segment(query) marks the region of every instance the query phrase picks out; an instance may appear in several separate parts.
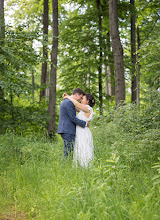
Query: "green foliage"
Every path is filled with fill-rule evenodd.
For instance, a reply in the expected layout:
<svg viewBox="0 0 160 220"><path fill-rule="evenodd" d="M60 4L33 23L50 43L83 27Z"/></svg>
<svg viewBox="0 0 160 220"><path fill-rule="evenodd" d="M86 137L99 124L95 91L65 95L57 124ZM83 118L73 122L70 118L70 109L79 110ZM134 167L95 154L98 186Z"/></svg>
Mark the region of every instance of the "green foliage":
<svg viewBox="0 0 160 220"><path fill-rule="evenodd" d="M0 110L0 123L1 129L0 133L4 132L8 129L13 131L17 133L28 133L28 132L44 130L48 119L47 112L47 106L43 103L39 104L35 101L34 103L30 101L30 105L28 107L29 99L33 101L32 95L32 91L35 91L40 87L36 84L32 85L31 80L32 74L36 74L35 68L40 60L40 55L34 50L33 45L34 40L38 39L39 35L35 32L27 32L24 26L18 26L14 31L10 28L6 27L6 32L5 39L0 46L0 86L3 91L4 95L0 100L1 109ZM20 100L23 100L23 104L22 104Z"/></svg>
<svg viewBox="0 0 160 220"><path fill-rule="evenodd" d="M68 1L64 0L59 2L59 56L58 65L59 63L57 82L58 99L62 93L67 91L69 94L76 87L80 87L86 91L94 94L98 104L98 77L99 53L100 49L98 39L99 34L98 23L99 12L101 13L102 23L102 42L101 44L103 57L102 62L102 87L104 109L108 104L105 95L104 89L105 73L105 69L107 65L113 66L113 59L108 57L113 53L109 48L108 42L109 24L109 8L108 1L100 1L100 11L98 12L95 0L85 1L87 0L76 0ZM0 63L7 63L0 66L0 70L7 71L3 75L5 79L0 76L1 81L0 85L7 94L11 94L10 98L22 94L30 95L31 89L31 72L36 69L36 54L31 46L27 42L26 37L27 35L29 43L38 36L31 37L33 31L38 30L38 34L42 32L41 25L43 9L43 1L32 0L17 0L19 1L9 0L5 10L9 10L13 5L14 13L13 15L16 28L15 33L7 30L6 35L8 39L6 43L2 48L2 54L0 58ZM139 51L141 69L140 74L140 94L148 87L159 87L159 10L159 1L143 1L135 1L136 24L140 31L140 43L141 48ZM131 67L130 52L130 14L131 8L128 0L118 1L118 12L120 37L123 44L124 53L126 89L130 88L130 71ZM52 8L49 0L49 14L51 15ZM130 100L130 93L128 91L126 100ZM49 44L51 46L52 38L49 34ZM23 31L28 29L30 34ZM9 97L6 98L9 102ZM40 67L38 71L40 73Z"/></svg>
<svg viewBox="0 0 160 220"><path fill-rule="evenodd" d="M154 176L152 180L154 180L154 183L155 185L160 184L160 158L158 158L159 162L158 163L154 163L156 164L151 168L153 168L157 169L158 174Z"/></svg>
<svg viewBox="0 0 160 220"><path fill-rule="evenodd" d="M159 91L152 90L147 93L148 100L146 100L146 104L144 104L139 107L134 104L127 104L118 108L115 112L112 108L105 117L99 117L99 116L95 118L95 124L97 128L105 122L108 123L107 128L105 126L104 129L106 130L106 136L107 142L109 142L114 150L119 152L123 152L122 158L128 162L132 168L137 167L141 164L145 164L150 159L156 160L159 149L160 141L159 143L160 137L159 131L160 125L160 116L159 112L160 106L159 107L160 99L160 95ZM110 129L114 131L110 135L108 130L108 126L110 126L109 130ZM105 141L104 139L100 139L100 142L104 143ZM149 154L150 150L153 153ZM121 133L124 135L119 135ZM112 142L114 139L114 143Z"/></svg>
<svg viewBox="0 0 160 220"><path fill-rule="evenodd" d="M71 13L69 18L62 22L60 26L60 44L62 45L60 48L60 61L61 71L60 76L61 80L60 82L62 86L70 90L73 88L73 83L75 88L79 87L87 89L88 73L90 78L91 82L96 80L95 70L97 66L95 61L96 53L95 55L96 46L94 42L94 38L96 30L89 28L89 23L87 29L85 26L86 19L84 15L78 15L78 13ZM95 90L92 87L88 89ZM65 41L65 48L63 46ZM73 81L73 77L75 80ZM92 51L91 49L92 46Z"/></svg>
<svg viewBox="0 0 160 220"><path fill-rule="evenodd" d="M27 25L30 30L32 30L38 28L40 29L41 17L43 5L43 1L41 0L40 1L34 0L21 0L17 1L13 0L9 0L8 2L7 0L6 10L8 10L12 9L14 12L11 16L14 20L15 26L19 26L19 24L23 24Z"/></svg>
<svg viewBox="0 0 160 220"><path fill-rule="evenodd" d="M83 89L87 92L92 93L98 97L98 69L100 61L99 59L100 47L102 47L103 53L106 57L111 52L106 49L106 45L105 40L107 37L108 23L108 19L106 19L108 11L107 4L101 12L103 15L105 20L102 19L104 23L102 26L102 34L101 32L102 40L102 45L99 45L99 36L98 17L99 13L96 7L95 1L86 2L84 1L74 1L76 10L64 11L65 16L61 15L61 18L59 28L60 32L59 37L59 53L60 69L58 77L58 83L63 91L67 91L71 92L73 88L79 87ZM107 61L103 56L102 60L102 64L107 64L108 60ZM103 75L104 80L104 72Z"/></svg>
<svg viewBox="0 0 160 220"><path fill-rule="evenodd" d="M21 134L25 135L26 134L34 132L41 132L46 130L48 119L49 119L47 106L43 103L37 104L39 103L31 103L28 107L11 105L11 104L4 100L0 100L0 103L2 106L0 113L0 125L1 129L0 133L5 133L7 129L8 130L15 132L13 133Z"/></svg>
<svg viewBox="0 0 160 220"><path fill-rule="evenodd" d="M32 45L33 40L37 38L38 36L37 34L33 32L29 33L23 30L24 27L19 26L15 31L10 30L9 28L7 32L6 30L6 34L4 42L5 43L0 46L1 55L0 56L0 78L1 80L0 85L3 90L5 94L5 96L9 95L14 95L18 96L21 94L31 93L31 83L29 83L28 78L30 74L31 76L31 72L35 72L34 67L38 62L39 61L39 57L38 55L33 48Z"/></svg>
<svg viewBox="0 0 160 220"><path fill-rule="evenodd" d="M141 66L143 71L142 74L142 78L141 76L142 81L146 83L151 89L152 87L158 89L160 84L160 71L159 73L160 66L160 62L158 56L160 52L160 43L159 39L154 39L152 40L147 40L145 45L141 47L140 53L142 54L142 59L141 57L140 64Z"/></svg>
<svg viewBox="0 0 160 220"><path fill-rule="evenodd" d="M159 29L160 31L159 22L159 11L160 5L159 1L138 1L136 2L138 14L137 19L137 26L139 26L140 30L140 48L139 52L140 58L139 62L141 66L141 72L140 70L142 86L143 84L146 88L146 84L149 88L154 88L158 89L160 84L159 81L159 72L160 64L158 56L159 58L159 47L160 43L159 38Z"/></svg>

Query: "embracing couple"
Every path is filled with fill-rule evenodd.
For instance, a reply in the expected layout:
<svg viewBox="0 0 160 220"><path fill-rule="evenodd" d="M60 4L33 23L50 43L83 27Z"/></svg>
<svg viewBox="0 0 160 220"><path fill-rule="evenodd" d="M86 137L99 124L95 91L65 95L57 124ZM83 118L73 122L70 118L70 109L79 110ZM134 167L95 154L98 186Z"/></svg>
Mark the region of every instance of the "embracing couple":
<svg viewBox="0 0 160 220"><path fill-rule="evenodd" d="M89 163L93 158L94 151L93 148L93 140L91 132L89 128L89 121L92 119L93 115L93 111L92 107L94 106L95 102L93 95L86 93L81 89L79 88L75 88L77 89L74 89L71 96L70 96L66 93L63 94L63 100L60 106L60 111L58 128L57 133L59 133L61 136L64 142L64 160L70 155L73 150L74 150L73 155L73 161L77 164L75 165L80 164L81 166L86 167L90 164ZM76 111L80 112L76 116Z"/></svg>

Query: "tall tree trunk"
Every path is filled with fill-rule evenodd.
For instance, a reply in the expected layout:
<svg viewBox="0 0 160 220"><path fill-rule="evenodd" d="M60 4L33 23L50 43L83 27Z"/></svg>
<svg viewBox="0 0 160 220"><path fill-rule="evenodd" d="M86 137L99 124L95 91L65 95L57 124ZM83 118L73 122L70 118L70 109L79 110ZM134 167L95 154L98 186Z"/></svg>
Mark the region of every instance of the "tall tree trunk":
<svg viewBox="0 0 160 220"><path fill-rule="evenodd" d="M47 48L48 40L48 0L44 0L43 4L44 8L43 17L43 59L42 64L41 81L41 86L44 86L45 85L47 80L46 81L47 75L47 64L48 52ZM45 96L45 90L44 88L40 90L40 101L41 101L43 96Z"/></svg>
<svg viewBox="0 0 160 220"><path fill-rule="evenodd" d="M5 29L4 14L4 0L0 0L0 39L4 39L5 35Z"/></svg>
<svg viewBox="0 0 160 220"><path fill-rule="evenodd" d="M99 90L99 107L100 115L103 115L103 111L102 104L103 106L102 99L102 19L100 7L100 0L96 0L97 7L99 16L98 15L99 19L98 23L99 27L99 59L98 70L98 74Z"/></svg>
<svg viewBox="0 0 160 220"><path fill-rule="evenodd" d="M131 72L131 102L132 102L136 103L137 99L137 87L136 70L135 66L136 64L136 38L135 21L135 9L134 0L130 0L131 8L131 65L132 63Z"/></svg>
<svg viewBox="0 0 160 220"><path fill-rule="evenodd" d="M110 77L110 72L107 65L105 65L105 95L108 96L108 95L111 96L111 91L110 90L111 86ZM105 57L105 61L106 60L109 58Z"/></svg>
<svg viewBox="0 0 160 220"><path fill-rule="evenodd" d="M2 46L4 42L3 43L5 36L5 28L4 13L4 0L0 0L0 42ZM4 93L1 87L0 88L0 99L3 99L4 97ZM0 67L1 71L2 75L4 71L4 67L3 62ZM1 54L1 50L0 52Z"/></svg>
<svg viewBox="0 0 160 220"><path fill-rule="evenodd" d="M32 71L32 99L34 102L34 94L35 84L34 71Z"/></svg>
<svg viewBox="0 0 160 220"><path fill-rule="evenodd" d="M50 120L48 126L48 134L51 136L55 131L55 116L56 98L56 78L57 64L58 46L58 0L52 0L53 14L53 42L51 56L51 66L50 79L49 96L49 105L48 110L50 118Z"/></svg>
<svg viewBox="0 0 160 220"><path fill-rule="evenodd" d="M107 34L106 47L108 54L106 57L106 60L108 60L108 64L105 67L105 94L111 96L115 95L115 86L114 71L112 69L111 64L113 60L113 57L109 54L111 54L110 37L110 35L109 30Z"/></svg>
<svg viewBox="0 0 160 220"><path fill-rule="evenodd" d="M110 29L111 37L112 41L112 45L114 60L115 79L115 102L116 108L121 102L125 101L125 87L124 72L123 53L123 49L120 40L118 26L118 9L117 0L109 0L109 11Z"/></svg>
<svg viewBox="0 0 160 220"><path fill-rule="evenodd" d="M111 96L115 96L115 81L114 66L111 64L114 63L113 53L111 51L111 47L110 36L110 32L108 32L108 41L109 53L109 57L108 55L109 61L108 59L109 63L110 74L111 80Z"/></svg>
<svg viewBox="0 0 160 220"><path fill-rule="evenodd" d="M49 96L49 87L48 89L49 83L49 71L47 71L46 79L46 83L47 87L45 91L45 95L46 99L47 100Z"/></svg>
<svg viewBox="0 0 160 220"><path fill-rule="evenodd" d="M137 86L137 96L136 94L137 99L137 103L139 106L140 102L140 62L138 62L137 67L137 78L136 76L137 84L136 82ZM137 27L137 49L139 52L140 46L140 40L139 27ZM139 59L139 53L138 51L137 54L137 62Z"/></svg>
<svg viewBox="0 0 160 220"><path fill-rule="evenodd" d="M91 86L91 68L90 61L91 57L89 54L88 61L88 69L87 73L88 71L87 76L87 87L89 94L90 92L91 87L90 89ZM91 10L90 3L88 3L87 6L87 11L90 13L92 9ZM91 29L91 23L88 28Z"/></svg>

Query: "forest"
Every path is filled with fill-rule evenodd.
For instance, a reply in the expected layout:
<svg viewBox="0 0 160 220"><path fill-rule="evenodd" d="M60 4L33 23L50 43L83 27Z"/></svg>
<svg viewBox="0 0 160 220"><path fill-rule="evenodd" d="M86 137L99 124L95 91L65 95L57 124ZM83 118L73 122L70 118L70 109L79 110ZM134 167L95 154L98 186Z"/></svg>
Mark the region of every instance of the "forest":
<svg viewBox="0 0 160 220"><path fill-rule="evenodd" d="M66 219L90 220L95 219L118 220L122 219L137 220L160 220L160 55L160 1L155 0L27 0L0 0L0 190L0 220L17 219ZM94 116L89 126L93 136L94 152L94 159L88 168L75 167L71 159L63 166L63 140L57 132L60 105L63 100L62 95L67 92L70 96L74 88L81 88L87 93L94 95L96 103L94 107Z"/></svg>

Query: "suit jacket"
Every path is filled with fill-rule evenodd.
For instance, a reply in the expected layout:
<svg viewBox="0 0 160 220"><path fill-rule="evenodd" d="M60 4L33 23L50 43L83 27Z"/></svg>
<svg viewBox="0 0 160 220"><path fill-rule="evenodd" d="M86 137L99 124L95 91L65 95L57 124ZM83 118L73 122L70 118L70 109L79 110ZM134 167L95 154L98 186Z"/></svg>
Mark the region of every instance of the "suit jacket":
<svg viewBox="0 0 160 220"><path fill-rule="evenodd" d="M76 117L76 109L74 105L69 99L64 99L66 100L63 100L60 106L59 124L58 125L57 133L66 133L75 135L76 133L76 125L78 125L84 128L86 126L86 122L77 118Z"/></svg>

